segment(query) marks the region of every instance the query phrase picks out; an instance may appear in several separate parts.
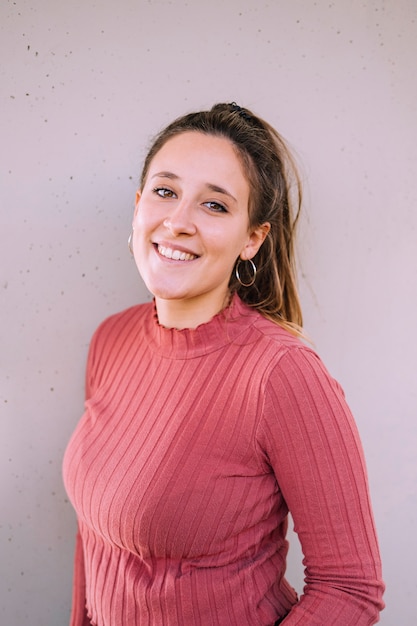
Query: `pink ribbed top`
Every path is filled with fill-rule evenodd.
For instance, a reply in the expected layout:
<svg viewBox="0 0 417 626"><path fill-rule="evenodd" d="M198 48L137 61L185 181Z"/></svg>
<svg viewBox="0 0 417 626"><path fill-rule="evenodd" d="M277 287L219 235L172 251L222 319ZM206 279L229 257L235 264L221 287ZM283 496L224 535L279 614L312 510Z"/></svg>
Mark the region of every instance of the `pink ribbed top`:
<svg viewBox="0 0 417 626"><path fill-rule="evenodd" d="M340 387L329 375L314 352L284 330L247 307L235 296L230 307L194 330L165 329L158 324L153 304L138 305L106 320L93 336L88 360L86 410L68 446L64 460L64 481L79 520L71 626L90 624L101 626L265 626L288 614L284 626L374 625L383 606L380 561L368 493L364 461L357 431ZM291 511L305 557L306 587L299 601L285 577L287 510Z"/></svg>

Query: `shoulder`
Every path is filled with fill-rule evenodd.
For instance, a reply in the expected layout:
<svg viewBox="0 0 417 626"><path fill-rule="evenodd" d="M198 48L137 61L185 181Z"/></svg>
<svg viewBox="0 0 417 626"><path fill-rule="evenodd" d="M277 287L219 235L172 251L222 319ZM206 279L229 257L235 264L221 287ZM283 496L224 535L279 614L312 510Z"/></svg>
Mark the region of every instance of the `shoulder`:
<svg viewBox="0 0 417 626"><path fill-rule="evenodd" d="M279 341L280 349L279 353L270 366L264 380L262 410L259 415L257 438L261 449L267 452L268 458L279 459L279 463L283 462L284 448L290 450L292 455L301 458L313 451L319 455L324 454L324 448L339 449L342 444L350 450L360 450L360 442L356 425L342 387L329 371L318 354L311 348L299 340L290 338L283 341L280 337ZM289 456L284 464L292 462Z"/></svg>
<svg viewBox="0 0 417 626"><path fill-rule="evenodd" d="M254 372L265 399L272 399L274 406L277 402L283 406L287 402L287 409L291 406L306 402L307 397L318 402L322 399L332 397L337 402L344 398L344 393L341 386L331 375L317 352L301 338L292 334L288 330L265 318L258 311L250 310L246 309L247 329L247 347L250 351L250 358L254 368Z"/></svg>
<svg viewBox="0 0 417 626"><path fill-rule="evenodd" d="M90 366L99 361L125 352L132 343L137 341L143 331L145 320L152 319L153 313L153 303L147 303L130 307L120 312L114 314L105 319L97 328L92 337L89 350L89 364Z"/></svg>
<svg viewBox="0 0 417 626"><path fill-rule="evenodd" d="M330 373L317 352L285 330L269 328L266 334L270 342L280 347L271 363L264 380L263 408L259 424L265 447L269 446L268 440L284 441L304 439L309 440L313 438L319 450L322 436L337 441L337 433L345 432L346 437L357 437L356 427L342 387Z"/></svg>
<svg viewBox="0 0 417 626"><path fill-rule="evenodd" d="M112 315L104 320L98 327L92 337L89 348L86 373L86 397L89 398L100 385L111 376L113 372L117 371L137 344L144 332L145 320L153 317L153 302L134 306Z"/></svg>
<svg viewBox="0 0 417 626"><path fill-rule="evenodd" d="M261 315L258 311L252 314L251 334L253 339L259 347L259 351L265 354L265 359L270 365L272 369L278 372L283 368L291 367L291 363L297 364L300 369L308 369L310 363L312 367L324 367L316 351L311 347L301 338L293 334L283 327Z"/></svg>
<svg viewBox="0 0 417 626"><path fill-rule="evenodd" d="M282 326L266 318L260 313L257 310L254 314L254 318L253 326L262 338L266 341L281 347L284 349L308 348L307 344L299 337L290 332Z"/></svg>
<svg viewBox="0 0 417 626"><path fill-rule="evenodd" d="M135 305L124 310L111 315L101 322L93 334L92 341L103 340L111 340L122 334L122 335L129 334L132 330L137 329L141 322L145 319L152 316L153 312L153 303L146 303L144 304Z"/></svg>
<svg viewBox="0 0 417 626"><path fill-rule="evenodd" d="M333 397L339 400L345 396L342 387L331 375L317 352L300 338L291 334L288 330L265 318L260 313L254 317L252 327L257 336L256 341L263 356L265 369L264 374L264 382L270 393L275 396L279 394L280 401L284 401L284 398L293 402L305 402L308 397L317 401L326 398Z"/></svg>

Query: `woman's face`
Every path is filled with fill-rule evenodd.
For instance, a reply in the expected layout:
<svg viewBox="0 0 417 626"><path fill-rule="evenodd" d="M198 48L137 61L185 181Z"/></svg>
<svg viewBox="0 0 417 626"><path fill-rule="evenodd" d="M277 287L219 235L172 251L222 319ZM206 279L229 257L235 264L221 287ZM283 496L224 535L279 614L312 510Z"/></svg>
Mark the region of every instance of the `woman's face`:
<svg viewBox="0 0 417 626"><path fill-rule="evenodd" d="M244 170L232 144L228 139L195 132L185 132L168 140L152 160L142 191L137 193L135 213L133 223L134 230L133 245L136 263L145 284L158 301L179 301L188 306L204 306L208 312L208 319L223 308L228 296L228 283L237 258L248 259L254 256L262 243L269 229L269 224L250 230L248 209L250 189Z"/></svg>

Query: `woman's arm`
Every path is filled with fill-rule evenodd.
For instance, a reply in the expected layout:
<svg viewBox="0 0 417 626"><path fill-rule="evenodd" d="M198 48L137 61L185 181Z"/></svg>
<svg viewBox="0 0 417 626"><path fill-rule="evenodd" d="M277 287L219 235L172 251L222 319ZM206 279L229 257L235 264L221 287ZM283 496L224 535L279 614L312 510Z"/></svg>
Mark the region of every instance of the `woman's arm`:
<svg viewBox="0 0 417 626"><path fill-rule="evenodd" d="M304 593L283 623L287 626L368 626L377 622L383 606L382 595L384 588L381 576L381 563L369 496L365 463L358 433L340 386L330 377L317 355L306 347L288 351L280 362L269 382L264 417L261 426L263 433L263 445L276 476L279 487L291 512L304 554L305 584Z"/></svg>
<svg viewBox="0 0 417 626"><path fill-rule="evenodd" d="M82 539L78 528L76 537L73 580L72 603L70 622L69 626L92 626L87 614L86 605L86 588L84 558ZM88 400L91 396L94 383L96 352L96 348L98 332L96 331L90 343L88 354L85 381L85 399Z"/></svg>
<svg viewBox="0 0 417 626"><path fill-rule="evenodd" d="M85 580L84 563L83 550L81 537L78 530L76 538L75 556L74 563L73 587L72 600L72 608L70 620L70 626L91 626L91 623L87 616L86 605Z"/></svg>

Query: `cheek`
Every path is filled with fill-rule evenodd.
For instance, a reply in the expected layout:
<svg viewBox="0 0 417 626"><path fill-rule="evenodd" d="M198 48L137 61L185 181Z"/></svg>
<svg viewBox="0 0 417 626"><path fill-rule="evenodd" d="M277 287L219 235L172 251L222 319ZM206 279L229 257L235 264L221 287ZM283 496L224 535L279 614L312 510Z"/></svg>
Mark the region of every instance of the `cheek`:
<svg viewBox="0 0 417 626"><path fill-rule="evenodd" d="M155 215L151 211L147 210L143 207L140 208L138 207L134 215L133 221L133 225L134 229L143 232L151 230L156 224Z"/></svg>
<svg viewBox="0 0 417 626"><path fill-rule="evenodd" d="M213 260L214 266L221 271L230 274L233 270L234 265L242 250L242 244L241 240L237 241L230 238L226 240L222 239L222 240L213 241L212 245L210 249L212 253L211 257Z"/></svg>

